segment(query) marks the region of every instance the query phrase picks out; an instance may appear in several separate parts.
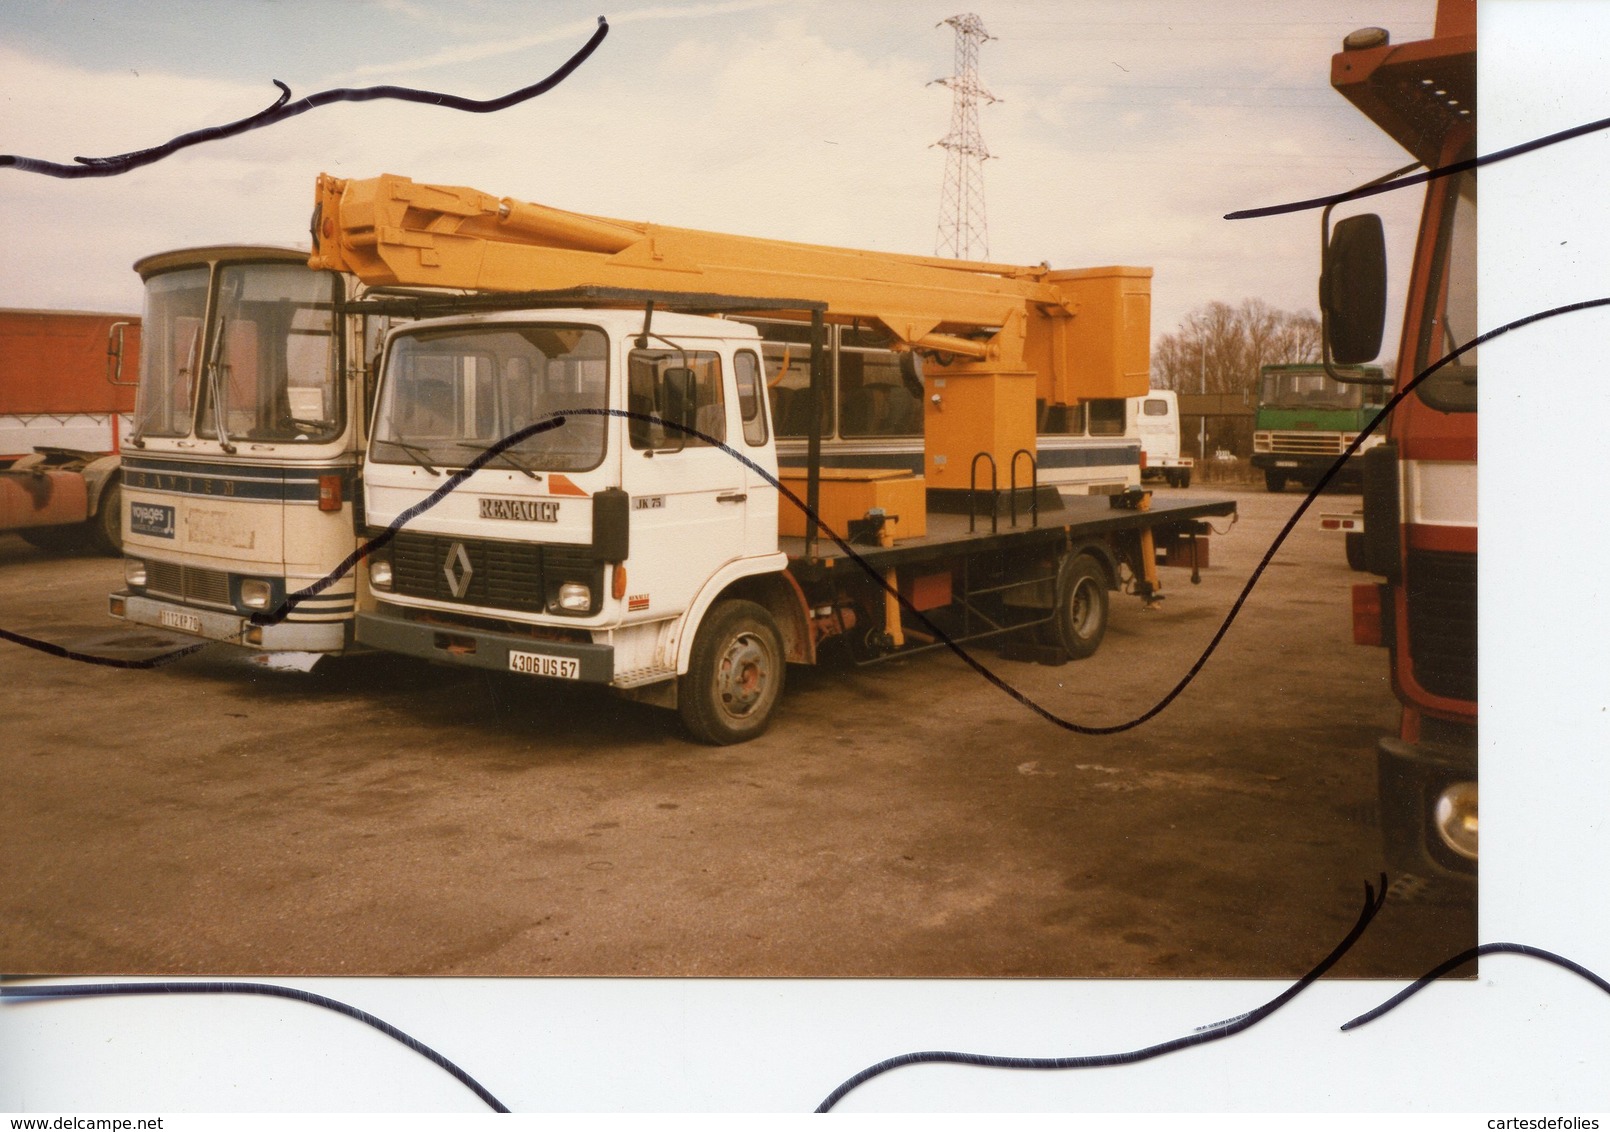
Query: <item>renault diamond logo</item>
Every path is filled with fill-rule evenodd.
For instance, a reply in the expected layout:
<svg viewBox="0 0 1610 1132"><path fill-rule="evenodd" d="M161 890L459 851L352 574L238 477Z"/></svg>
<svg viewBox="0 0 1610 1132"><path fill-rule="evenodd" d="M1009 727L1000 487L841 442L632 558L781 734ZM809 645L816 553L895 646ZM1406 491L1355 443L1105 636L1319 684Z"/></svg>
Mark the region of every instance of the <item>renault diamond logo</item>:
<svg viewBox="0 0 1610 1132"><path fill-rule="evenodd" d="M452 596L461 599L466 595L474 571L465 547L461 542L455 541L449 547L444 567L444 573Z"/></svg>

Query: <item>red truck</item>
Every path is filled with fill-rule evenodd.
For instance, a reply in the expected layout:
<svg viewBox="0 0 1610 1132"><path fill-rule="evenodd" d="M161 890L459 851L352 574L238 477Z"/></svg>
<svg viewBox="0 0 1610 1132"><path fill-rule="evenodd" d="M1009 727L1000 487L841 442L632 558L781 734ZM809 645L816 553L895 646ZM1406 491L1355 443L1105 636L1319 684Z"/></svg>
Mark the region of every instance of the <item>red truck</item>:
<svg viewBox="0 0 1610 1132"><path fill-rule="evenodd" d="M1393 688L1402 706L1399 731L1378 743L1381 822L1389 868L1426 879L1475 878L1477 855L1477 547L1476 172L1468 168L1429 179L1412 261L1392 392L1401 397L1384 426L1385 440L1363 454L1364 566L1379 579L1353 588L1354 640L1387 649ZM1367 28L1350 35L1331 66L1333 86L1429 170L1443 170L1474 157L1476 142L1476 0L1440 0L1432 38L1393 45L1383 29ZM1328 356L1344 366L1370 361L1379 353L1384 325L1385 260L1381 221L1372 213L1349 216L1329 231L1320 291Z"/></svg>
<svg viewBox="0 0 1610 1132"><path fill-rule="evenodd" d="M88 549L120 554L122 517L118 450L134 401L139 352L139 318L132 316L74 311L0 310L0 532L15 533L39 548L56 551Z"/></svg>

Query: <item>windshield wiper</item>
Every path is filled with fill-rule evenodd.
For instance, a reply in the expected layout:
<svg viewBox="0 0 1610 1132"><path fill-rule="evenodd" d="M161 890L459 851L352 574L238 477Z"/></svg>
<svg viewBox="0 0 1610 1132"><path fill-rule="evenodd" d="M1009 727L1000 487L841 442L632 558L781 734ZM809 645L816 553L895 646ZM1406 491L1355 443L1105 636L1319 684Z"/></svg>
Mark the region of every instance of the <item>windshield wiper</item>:
<svg viewBox="0 0 1610 1132"><path fill-rule="evenodd" d="M531 468L512 455L507 449L496 453L496 457L505 460L529 478L536 480L540 478L533 472ZM492 445L481 445L470 442L460 441L458 446L485 453Z"/></svg>
<svg viewBox="0 0 1610 1132"><path fill-rule="evenodd" d="M441 475L440 471L429 462L430 449L396 438L377 438L376 442L391 445L400 449L413 458L415 462L433 475Z"/></svg>
<svg viewBox="0 0 1610 1132"><path fill-rule="evenodd" d="M206 363L207 382L211 397L215 428L220 446L225 453L232 454L237 450L228 435L225 419L228 410L222 396L224 387L220 380L220 360L228 320L220 315L211 358Z"/></svg>

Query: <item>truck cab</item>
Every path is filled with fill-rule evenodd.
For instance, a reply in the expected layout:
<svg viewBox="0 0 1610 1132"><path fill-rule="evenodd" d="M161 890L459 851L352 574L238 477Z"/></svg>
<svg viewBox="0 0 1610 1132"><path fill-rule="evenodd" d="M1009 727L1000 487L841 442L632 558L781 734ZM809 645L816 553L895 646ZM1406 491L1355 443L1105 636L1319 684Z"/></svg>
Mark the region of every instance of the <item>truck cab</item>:
<svg viewBox="0 0 1610 1132"><path fill-rule="evenodd" d="M1309 490L1337 462L1384 406L1385 372L1378 366L1358 366L1352 382L1337 381L1318 363L1265 365L1260 372L1260 389L1254 424L1252 466L1263 472L1268 492L1282 492L1289 481L1296 481ZM1381 442L1379 433L1368 437L1358 453L1351 457L1341 474L1356 483L1360 476L1363 450Z"/></svg>
<svg viewBox="0 0 1610 1132"><path fill-rule="evenodd" d="M632 689L668 680L687 670L692 641L688 630L721 591L745 576L778 573L787 563L778 546L777 464L767 412L759 333L743 323L700 316L656 314L647 335L642 311L579 309L500 313L415 323L390 338L365 474L366 514L372 535L390 539L370 555L367 572L374 600L358 617L357 639L390 651L502 670Z"/></svg>

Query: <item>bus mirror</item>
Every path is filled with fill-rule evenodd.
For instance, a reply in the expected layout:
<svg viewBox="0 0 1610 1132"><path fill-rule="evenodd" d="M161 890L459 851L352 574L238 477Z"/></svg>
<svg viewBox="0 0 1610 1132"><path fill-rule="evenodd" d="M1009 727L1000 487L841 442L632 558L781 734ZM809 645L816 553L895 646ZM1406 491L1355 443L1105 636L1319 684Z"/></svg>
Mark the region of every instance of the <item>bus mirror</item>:
<svg viewBox="0 0 1610 1132"><path fill-rule="evenodd" d="M138 382L122 380L125 343L125 332L131 323L124 321L113 322L108 330L107 367L107 379L110 384L117 386L136 386Z"/></svg>
<svg viewBox="0 0 1610 1132"><path fill-rule="evenodd" d="M1379 215L1365 214L1346 218L1336 224L1325 251L1319 298L1326 342L1331 358L1341 365L1369 362L1379 355L1384 328L1386 297L1386 264L1384 232Z"/></svg>

